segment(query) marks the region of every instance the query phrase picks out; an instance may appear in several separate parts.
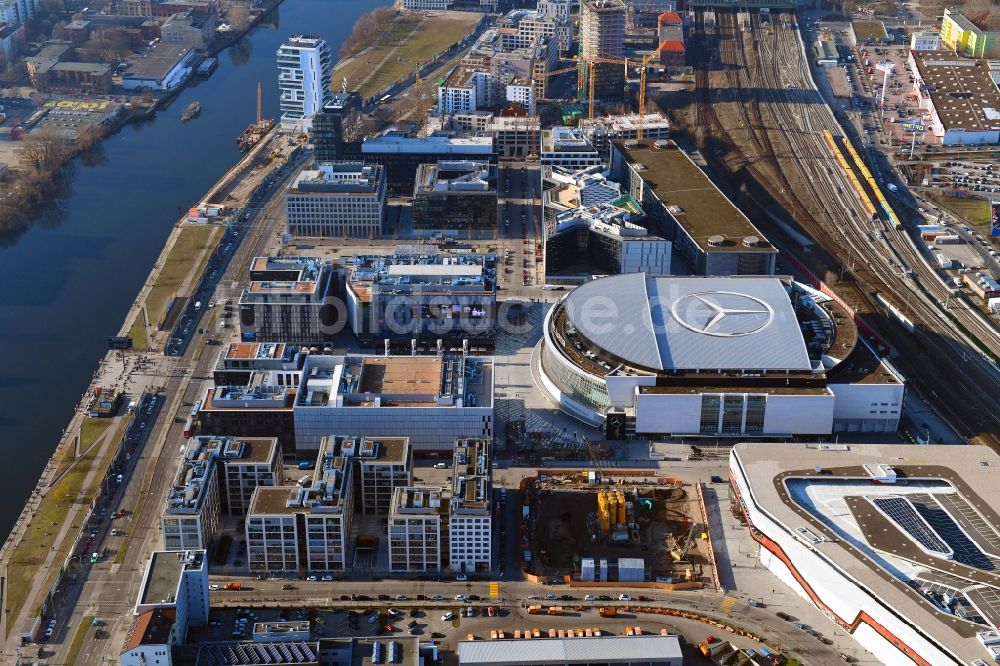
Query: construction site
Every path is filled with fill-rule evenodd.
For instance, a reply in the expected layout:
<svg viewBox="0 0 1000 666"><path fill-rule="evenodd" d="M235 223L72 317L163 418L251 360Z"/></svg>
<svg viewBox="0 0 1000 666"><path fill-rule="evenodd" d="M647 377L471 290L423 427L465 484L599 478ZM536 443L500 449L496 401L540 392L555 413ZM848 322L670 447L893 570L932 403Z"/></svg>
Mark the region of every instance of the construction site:
<svg viewBox="0 0 1000 666"><path fill-rule="evenodd" d="M544 578L594 583L661 584L711 584L714 577L713 557L703 504L697 487L672 478L657 476L647 471L566 471L540 471L537 477L526 484L521 537L524 567L528 573Z"/></svg>

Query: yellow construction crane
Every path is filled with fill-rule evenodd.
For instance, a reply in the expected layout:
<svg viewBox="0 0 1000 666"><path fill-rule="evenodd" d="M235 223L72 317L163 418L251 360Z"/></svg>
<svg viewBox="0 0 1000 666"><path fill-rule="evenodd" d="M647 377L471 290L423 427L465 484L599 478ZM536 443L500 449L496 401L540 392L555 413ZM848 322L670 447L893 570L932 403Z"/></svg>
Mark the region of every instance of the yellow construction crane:
<svg viewBox="0 0 1000 666"><path fill-rule="evenodd" d="M259 127L262 121L262 83L258 81L257 94L256 117L256 123Z"/></svg>
<svg viewBox="0 0 1000 666"><path fill-rule="evenodd" d="M662 45L658 45L656 49L642 59L640 70L640 78L639 93L638 112L639 116L638 120L637 137L639 141L643 141L644 135L645 107L646 95L647 73L647 67L650 61L656 57L660 52Z"/></svg>
<svg viewBox="0 0 1000 666"><path fill-rule="evenodd" d="M624 66L625 79L627 80L628 74L628 58L614 58L596 57L587 60L588 72L588 119L594 119L595 101L595 72L597 64L620 64Z"/></svg>

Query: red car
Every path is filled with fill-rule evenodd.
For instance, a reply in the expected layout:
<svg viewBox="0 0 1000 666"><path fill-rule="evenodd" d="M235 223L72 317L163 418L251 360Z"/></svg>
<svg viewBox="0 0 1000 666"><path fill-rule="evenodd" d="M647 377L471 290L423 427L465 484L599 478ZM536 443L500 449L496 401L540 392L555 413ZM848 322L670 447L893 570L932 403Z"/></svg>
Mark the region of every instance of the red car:
<svg viewBox="0 0 1000 666"><path fill-rule="evenodd" d="M395 632L396 629L395 629L394 625L388 623L385 627L386 631L390 633Z"/></svg>
<svg viewBox="0 0 1000 666"><path fill-rule="evenodd" d="M712 635L708 635L705 640L704 642L707 644L711 644L717 639Z"/></svg>
<svg viewBox="0 0 1000 666"><path fill-rule="evenodd" d="M494 607L491 606L486 609L488 617L494 617L495 615L495 611Z"/></svg>

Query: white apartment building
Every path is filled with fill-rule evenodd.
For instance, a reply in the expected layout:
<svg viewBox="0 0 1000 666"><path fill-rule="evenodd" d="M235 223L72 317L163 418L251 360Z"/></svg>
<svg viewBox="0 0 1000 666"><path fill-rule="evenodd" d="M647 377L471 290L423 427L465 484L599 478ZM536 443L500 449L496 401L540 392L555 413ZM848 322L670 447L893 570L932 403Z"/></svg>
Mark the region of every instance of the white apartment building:
<svg viewBox="0 0 1000 666"><path fill-rule="evenodd" d="M248 566L251 571L296 571L303 567L309 571L343 571L348 567L351 523L354 512L354 498L351 461L341 449L341 440L325 437L318 455L316 468L311 475L304 475L297 486L259 487L255 493L246 521L246 533Z"/></svg>
<svg viewBox="0 0 1000 666"><path fill-rule="evenodd" d="M536 112L536 104L534 92L534 87L531 81L522 79L516 79L506 85L506 101L522 106L526 110L529 116L535 116Z"/></svg>
<svg viewBox="0 0 1000 666"><path fill-rule="evenodd" d="M117 662L123 666L171 666L171 647L185 643L189 626L201 626L207 623L210 607L209 602L207 553L202 550L177 552L156 551L152 554L146 568L133 612L133 618Z"/></svg>
<svg viewBox="0 0 1000 666"><path fill-rule="evenodd" d="M448 503L449 499L446 492L439 488L408 487L395 488L388 523L389 553L389 567L392 572L441 572L444 567L443 557L448 553L447 536Z"/></svg>
<svg viewBox="0 0 1000 666"><path fill-rule="evenodd" d="M384 167L378 164L366 164L362 162L329 162L315 164L314 168L300 171L286 193L285 202L288 234L295 237L317 237L372 238L381 235L386 201L386 179Z"/></svg>
<svg viewBox="0 0 1000 666"><path fill-rule="evenodd" d="M214 455L193 444L187 451L167 496L165 508L161 518L164 547L165 551L177 551L208 550L217 527L220 514L220 499Z"/></svg>
<svg viewBox="0 0 1000 666"><path fill-rule="evenodd" d="M402 7L409 10L446 10L450 9L455 0L403 0Z"/></svg>
<svg viewBox="0 0 1000 666"><path fill-rule="evenodd" d="M300 451L318 450L322 439L331 433L350 433L354 436L383 437L408 437L414 451L441 450L450 452L457 438L474 436L492 437L494 381L492 360L484 357L453 356L333 356L311 354L306 358L293 409L296 447Z"/></svg>
<svg viewBox="0 0 1000 666"><path fill-rule="evenodd" d="M280 94L279 104L283 131L307 130L311 128L311 117L318 113L331 98L329 87L332 71L332 56L328 43L320 37L297 35L287 39L277 51L278 79Z"/></svg>
<svg viewBox="0 0 1000 666"><path fill-rule="evenodd" d="M454 456L448 530L449 555L448 564L452 572L490 572L492 567L492 468L490 440L480 439L467 439L456 442Z"/></svg>
<svg viewBox="0 0 1000 666"><path fill-rule="evenodd" d="M438 109L439 115L449 115L459 113L473 113L484 108L489 105L490 86L490 72L480 70L465 66L459 66L438 89Z"/></svg>
<svg viewBox="0 0 1000 666"><path fill-rule="evenodd" d="M556 18L569 19L573 5L575 4L576 0L538 0L537 9L542 14Z"/></svg>
<svg viewBox="0 0 1000 666"><path fill-rule="evenodd" d="M259 486L275 486L280 484L282 477L281 467L282 459L281 448L276 437L227 438L219 457L221 478L225 507L229 515L244 516L249 509L254 491Z"/></svg>

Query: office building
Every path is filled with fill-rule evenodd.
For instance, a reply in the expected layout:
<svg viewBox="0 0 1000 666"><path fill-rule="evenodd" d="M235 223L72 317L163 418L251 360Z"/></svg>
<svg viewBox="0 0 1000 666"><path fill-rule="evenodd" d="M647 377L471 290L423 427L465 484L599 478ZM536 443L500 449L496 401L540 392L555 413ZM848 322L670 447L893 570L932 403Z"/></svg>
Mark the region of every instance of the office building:
<svg viewBox="0 0 1000 666"><path fill-rule="evenodd" d="M574 636L562 638L526 638L518 640L497 640L487 641L459 640L458 645L458 664L464 666L682 666L684 659L678 637L674 635L646 635L632 636Z"/></svg>
<svg viewBox="0 0 1000 666"><path fill-rule="evenodd" d="M758 558L778 581L815 607L884 664L982 665L996 662L1000 653L1000 579L996 573L1000 496L996 482L997 454L984 446L832 444L752 444L736 444L729 455L733 505L742 510L751 537L759 544Z"/></svg>
<svg viewBox="0 0 1000 666"><path fill-rule="evenodd" d="M568 16L560 17L558 8L548 8L544 12L540 8L536 10L516 9L512 10L499 21L498 25L501 30L510 31L526 46L546 40L554 40L560 54L565 54L569 51L572 40L572 24Z"/></svg>
<svg viewBox="0 0 1000 666"><path fill-rule="evenodd" d="M395 488L412 485L412 451L407 437L365 437L352 439L352 447L342 444L343 455L350 457L357 463L358 472L355 477L359 480L359 493L361 501L361 511L365 514L388 514Z"/></svg>
<svg viewBox="0 0 1000 666"><path fill-rule="evenodd" d="M526 116L499 116L491 118L483 130L493 136L498 157L507 159L516 158L524 159L537 157L540 145L541 129L538 117L533 115Z"/></svg>
<svg viewBox="0 0 1000 666"><path fill-rule="evenodd" d="M343 571L351 566L349 551L351 524L354 513L353 468L349 458L343 455L340 445L343 440L328 437L321 440L316 466L311 475L306 474L297 486L257 487L246 520L247 561L250 571L297 571L303 568L308 571Z"/></svg>
<svg viewBox="0 0 1000 666"><path fill-rule="evenodd" d="M449 498L447 492L439 488L411 487L395 488L388 521L389 563L391 572L443 572L448 552L448 510Z"/></svg>
<svg viewBox="0 0 1000 666"><path fill-rule="evenodd" d="M562 19L570 19L574 5L576 4L576 0L538 0L537 5L537 10L544 15Z"/></svg>
<svg viewBox="0 0 1000 666"><path fill-rule="evenodd" d="M218 524L220 513L219 482L213 454L206 452L197 442L187 448L166 498L166 504L161 519L164 549L170 551L209 550Z"/></svg>
<svg viewBox="0 0 1000 666"><path fill-rule="evenodd" d="M1000 143L1000 90L991 77L990 64L984 60L970 60L946 50L933 51L910 51L908 58L909 70L913 80L912 86L920 107L929 117L929 128L944 145L995 144Z"/></svg>
<svg viewBox="0 0 1000 666"><path fill-rule="evenodd" d="M312 344L321 343L332 338L335 312L326 302L333 286L331 263L316 258L287 256L289 257L255 257L250 264L250 285L242 292L239 303L241 339L246 342L278 342Z"/></svg>
<svg viewBox="0 0 1000 666"><path fill-rule="evenodd" d="M493 236L497 230L497 167L487 162L461 161L439 161L435 164L422 164L417 170L413 195L413 229L419 233L439 231L470 238L473 234Z"/></svg>
<svg viewBox="0 0 1000 666"><path fill-rule="evenodd" d="M571 170L583 169L589 166L600 166L603 162L599 153L586 137L581 129L568 127L557 126L550 129L542 129L541 135L540 161L543 166L556 166Z"/></svg>
<svg viewBox="0 0 1000 666"><path fill-rule="evenodd" d="M303 360L309 349L294 344L274 343L244 343L239 342L227 344L220 352L213 373L213 379L217 386L232 385L245 386L251 383L256 373L275 371L275 384L281 386L298 386Z"/></svg>
<svg viewBox="0 0 1000 666"><path fill-rule="evenodd" d="M378 163L385 168L389 196L412 196L417 170L421 164L436 163L440 160L453 161L480 161L497 162L492 137L457 138L445 136L434 136L422 138L389 134L367 139L361 144L358 158L367 164Z"/></svg>
<svg viewBox="0 0 1000 666"><path fill-rule="evenodd" d="M611 142L616 140L624 141L637 139L640 125L643 131L644 139L649 142L653 142L670 138L670 129L669 122L662 114L654 112L645 114L641 122L638 114L611 115L592 119L582 118L579 123L579 127L585 138L596 148L604 163L608 163L610 159Z"/></svg>
<svg viewBox="0 0 1000 666"><path fill-rule="evenodd" d="M481 68L489 68L492 105L499 106L505 98L505 87L514 80L531 81L535 100L547 98L549 80L547 73L555 69L559 56L558 38L521 30L519 26L499 26L486 30L479 38L463 62Z"/></svg>
<svg viewBox="0 0 1000 666"><path fill-rule="evenodd" d="M201 550L178 552L157 551L152 554L145 570L133 613L133 618L119 655L119 664L127 666L171 665L171 648L185 643L189 627L207 625L210 606L209 601L207 553Z"/></svg>
<svg viewBox="0 0 1000 666"><path fill-rule="evenodd" d="M598 58L611 59L624 59L625 23L625 6L622 0L580 0L580 58L587 62ZM587 67L585 76L590 77L590 71L594 72L595 79L593 88L595 97L599 99L622 99L625 83L624 64L608 63L597 63L592 70ZM588 88L591 82L585 81Z"/></svg>
<svg viewBox="0 0 1000 666"><path fill-rule="evenodd" d="M547 278L557 276L584 281L594 275L644 272L656 275L670 274L671 242L652 234L641 224L644 217L641 207L625 193L614 200L576 208L557 215L552 223L552 232L545 240L545 271ZM589 185L585 190L604 185Z"/></svg>
<svg viewBox="0 0 1000 666"><path fill-rule="evenodd" d="M287 38L277 52L279 97L282 131L301 131L311 129L311 118L322 110L331 99L330 86L332 70L332 56L328 43L320 37L298 35Z"/></svg>
<svg viewBox="0 0 1000 666"><path fill-rule="evenodd" d="M674 250L684 259L692 273L699 275L727 276L732 275L770 275L774 273L777 251L738 208L730 202L701 169L671 141L661 141L640 143L612 141L612 175L641 206L648 217L647 228L660 237L672 241Z"/></svg>
<svg viewBox="0 0 1000 666"><path fill-rule="evenodd" d="M957 12L955 8L945 8L941 22L940 33L942 45L947 49L951 49L962 55L970 58L985 59L992 59L1000 57L1000 30L988 30L981 28L964 15Z"/></svg>
<svg viewBox="0 0 1000 666"><path fill-rule="evenodd" d="M314 163L314 168L303 170L295 177L285 196L286 217L288 234L295 237L351 238L373 238L382 235L386 196L386 181L383 167L377 164L369 165L359 162Z"/></svg>
<svg viewBox="0 0 1000 666"><path fill-rule="evenodd" d="M495 255L466 253L428 253L423 245L410 248L400 246L394 255L357 256L347 270L344 289L348 323L362 345L383 347L387 339L390 347L409 351L415 339L417 347L436 351L439 343L442 348L465 345L491 346L495 336L496 310L497 261Z"/></svg>
<svg viewBox="0 0 1000 666"><path fill-rule="evenodd" d="M449 507L448 532L448 564L452 572L472 572L489 573L492 569L492 463L491 440L479 439L465 439L456 441L454 453L452 480Z"/></svg>
<svg viewBox="0 0 1000 666"><path fill-rule="evenodd" d="M361 139L358 135L361 130L361 99L359 93L342 91L332 95L330 101L323 105L321 111L314 116L312 130L310 137L314 148L314 158L316 162L331 162L344 160L344 143L348 141L357 141Z"/></svg>
<svg viewBox="0 0 1000 666"><path fill-rule="evenodd" d="M355 436L384 437L408 437L414 452L452 450L456 437L492 437L494 380L492 360L488 358L446 355L440 356L331 356L310 355L306 360L295 401L296 445L300 451L317 450L323 437L331 433L350 433Z"/></svg>
<svg viewBox="0 0 1000 666"><path fill-rule="evenodd" d="M216 17L214 13L199 14L189 11L173 15L160 25L160 38L162 42L181 45L196 49L204 49L215 36L216 22Z"/></svg>
<svg viewBox="0 0 1000 666"><path fill-rule="evenodd" d="M282 460L281 450L276 438L253 438L245 437L219 441L216 458L220 466L219 472L221 481L222 501L223 507L230 515L241 516L245 515L249 509L253 493L258 486L276 486L281 484L282 478L281 464Z"/></svg>
<svg viewBox="0 0 1000 666"><path fill-rule="evenodd" d="M197 431L204 435L243 437L264 437L275 436L283 452L290 455L296 451L293 405L297 382L289 385L287 380L299 376L298 372L279 370L259 370L253 372L251 379L245 383L223 384L207 387L197 407Z"/></svg>
<svg viewBox="0 0 1000 666"><path fill-rule="evenodd" d="M568 292L546 315L540 353L541 383L549 397L567 413L589 423L605 426L609 440L631 435L778 438L829 436L837 432L894 432L898 426L904 394L903 378L860 339L848 311L831 298L805 285L772 277L655 277L640 273L599 278ZM635 322L632 327L608 326L607 321Z"/></svg>

